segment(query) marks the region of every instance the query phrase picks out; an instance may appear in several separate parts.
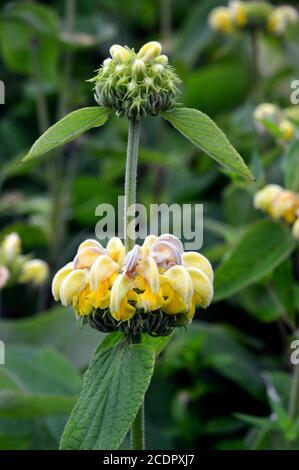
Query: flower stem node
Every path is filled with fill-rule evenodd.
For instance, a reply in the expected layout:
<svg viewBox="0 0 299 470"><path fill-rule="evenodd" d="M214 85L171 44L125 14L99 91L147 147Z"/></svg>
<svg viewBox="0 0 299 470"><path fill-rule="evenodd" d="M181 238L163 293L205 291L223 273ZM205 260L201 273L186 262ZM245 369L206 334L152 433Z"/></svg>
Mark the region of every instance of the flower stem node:
<svg viewBox="0 0 299 470"><path fill-rule="evenodd" d="M178 93L178 86L180 82L173 68L169 65L167 55L161 55L161 46L156 40L143 45L137 54L133 49L114 44L110 49L111 58L105 60L102 66L98 71L97 75L91 80L94 84L95 99L100 106L114 110L118 117L126 117L130 119L139 119L148 115L156 116L163 111L171 111L174 107L176 103L176 96Z"/></svg>
<svg viewBox="0 0 299 470"><path fill-rule="evenodd" d="M185 252L181 241L169 233L158 237L151 235L146 238L142 246L136 245L127 254L121 240L115 236L104 248L95 240L87 240L80 245L74 260L59 270L53 279L52 292L55 300L60 300L63 305L72 304L75 312L83 324L88 323L98 330L106 332L118 330L130 335L135 335L143 332L156 336L168 335L174 327L188 325L194 316L196 305L206 308L211 302L213 295L213 270L207 258L197 252Z"/></svg>

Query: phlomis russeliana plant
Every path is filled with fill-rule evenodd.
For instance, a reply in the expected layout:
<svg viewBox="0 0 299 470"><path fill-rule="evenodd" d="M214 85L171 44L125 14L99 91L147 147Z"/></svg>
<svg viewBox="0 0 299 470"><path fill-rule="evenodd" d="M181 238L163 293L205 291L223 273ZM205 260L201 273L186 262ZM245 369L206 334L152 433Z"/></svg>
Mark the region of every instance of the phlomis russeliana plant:
<svg viewBox="0 0 299 470"><path fill-rule="evenodd" d="M198 110L181 107L177 103L180 81L158 42L153 41L146 44L136 53L134 49L114 44L110 50L110 57L106 59L92 80L97 106L80 109L68 115L46 131L33 145L24 161L32 159L58 146L68 142L91 128L104 125L112 112L128 121L128 140L125 170L125 205L124 216L125 240L112 237L104 248L98 240L88 239L81 243L73 260L59 270L53 279L52 290L55 299L65 305L72 305L74 312L82 324L88 324L99 331L109 333L95 352L84 378L83 390L66 426L61 442L61 449L118 449L131 429L131 448L138 449L144 448L144 396L150 382L154 368L155 356L170 336L175 327L187 326L192 320L196 306L207 308L213 298L213 272L210 262L198 252L185 252L182 242L172 234L148 235L141 246L135 243L134 233L128 229L132 217L129 209L136 204L136 188L140 126L147 116L161 116L190 141L233 173L248 179L252 179L251 173L236 150L231 145L223 133L210 118Z"/></svg>

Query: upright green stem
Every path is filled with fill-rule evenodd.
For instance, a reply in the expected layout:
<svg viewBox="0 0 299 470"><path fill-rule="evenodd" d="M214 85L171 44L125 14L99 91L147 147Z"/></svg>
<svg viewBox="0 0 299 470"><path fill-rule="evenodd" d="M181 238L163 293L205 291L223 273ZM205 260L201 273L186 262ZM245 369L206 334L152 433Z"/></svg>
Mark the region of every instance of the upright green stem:
<svg viewBox="0 0 299 470"><path fill-rule="evenodd" d="M136 204L136 188L137 174L138 154L140 135L140 121L135 119L129 120L129 124L126 165L125 178L125 196L124 219L125 244L127 253L133 248L135 240L134 239L134 228L131 223L135 215L129 212L129 208Z"/></svg>
<svg viewBox="0 0 299 470"><path fill-rule="evenodd" d="M254 82L254 84L257 88L259 81L259 74L260 76L259 69L259 53L258 36L258 32L253 30L250 34L251 50L252 73Z"/></svg>
<svg viewBox="0 0 299 470"><path fill-rule="evenodd" d="M289 407L289 416L290 416L292 420L294 420L298 417L299 411L299 364L295 364L293 371L292 384L290 396Z"/></svg>
<svg viewBox="0 0 299 470"><path fill-rule="evenodd" d="M140 136L140 121L132 118L129 122L127 153L125 176L125 196L124 219L125 244L126 252L130 251L133 247L135 242L135 228L131 223L134 219L134 214L129 212L129 208L136 204L136 191L137 175L138 155ZM131 427L131 448L134 450L140 450L144 449L144 404L142 404ZM137 343L141 341L140 335L135 337L131 338L132 342Z"/></svg>

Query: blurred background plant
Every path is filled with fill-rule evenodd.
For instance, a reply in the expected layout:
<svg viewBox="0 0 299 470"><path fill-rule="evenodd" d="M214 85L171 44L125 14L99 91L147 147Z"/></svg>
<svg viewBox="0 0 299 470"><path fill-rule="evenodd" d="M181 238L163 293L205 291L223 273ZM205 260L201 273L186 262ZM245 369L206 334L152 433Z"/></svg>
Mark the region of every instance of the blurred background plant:
<svg viewBox="0 0 299 470"><path fill-rule="evenodd" d="M188 330L177 333L159 359L151 388L147 396L148 447L154 449L198 448L221 449L266 449L299 448L298 372L290 363L290 341L297 337L299 298L297 246L288 227L253 209L253 195L267 183L279 184L295 193L299 193L299 157L298 126L290 100L292 80L298 79L298 23L289 26L282 35L270 35L258 30L252 41L251 32L237 30L228 35L213 31L207 22L211 9L228 4L220 0L185 1L163 0L82 2L67 0L63 2L2 1L0 16L0 77L5 85L5 105L1 106L0 135L1 145L0 168L0 239L3 244L7 234L18 233L24 252L48 262L52 273L71 259L79 242L94 235L96 205L105 202L117 205L117 196L123 193L124 150L127 130L125 122L115 118L102 130L94 130L62 148L43 157L43 161L17 165L37 137L50 125L73 109L94 104L92 86L88 82L114 42L138 48L148 40L160 40L183 82L182 102L209 114L221 127L252 169L257 183L244 183L223 170L157 118L148 118L144 123L143 145L140 150L139 201L147 206L152 202L204 203L204 252L216 267L215 300L210 310L197 312L196 319ZM72 313L53 305L48 284L37 289L30 284L7 285L1 291L0 339L6 343L6 365L0 367L0 449L56 449L67 417L81 389L81 377L91 353L100 340L99 333L87 327L79 331ZM263 116L261 124L266 131L259 134L254 112L259 104L273 103L280 110L290 109L283 117L295 127L290 138L282 138L280 123ZM1 260L0 282L8 275Z"/></svg>

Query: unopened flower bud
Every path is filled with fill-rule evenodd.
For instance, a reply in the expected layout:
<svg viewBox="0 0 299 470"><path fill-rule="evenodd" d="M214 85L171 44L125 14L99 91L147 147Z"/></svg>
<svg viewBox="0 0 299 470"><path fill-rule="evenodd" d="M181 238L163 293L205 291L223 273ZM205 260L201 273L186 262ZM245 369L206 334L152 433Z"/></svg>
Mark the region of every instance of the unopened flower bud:
<svg viewBox="0 0 299 470"><path fill-rule="evenodd" d="M141 59L136 59L133 64L132 68L134 73L136 74L143 73L145 70L145 64L143 60Z"/></svg>
<svg viewBox="0 0 299 470"><path fill-rule="evenodd" d="M130 55L127 49L126 50L123 46L117 45L113 45L110 49L110 54L112 58L113 59L119 62L123 62L127 60L130 56Z"/></svg>
<svg viewBox="0 0 299 470"><path fill-rule="evenodd" d="M108 58L104 60L103 65L104 67L108 67L110 64L112 60L111 58Z"/></svg>
<svg viewBox="0 0 299 470"><path fill-rule="evenodd" d="M164 54L163 54L159 56L155 59L155 62L159 64L164 65L164 66L168 64L168 57Z"/></svg>
<svg viewBox="0 0 299 470"><path fill-rule="evenodd" d="M162 64L155 64L152 69L155 74L160 75L163 73L164 68Z"/></svg>
<svg viewBox="0 0 299 470"><path fill-rule="evenodd" d="M143 59L145 62L153 60L156 58L161 54L162 48L160 43L156 41L151 41L142 46L137 55L138 59Z"/></svg>
<svg viewBox="0 0 299 470"><path fill-rule="evenodd" d="M21 241L19 235L15 232L13 232L5 237L1 245L2 250L4 254L5 260L8 262L10 262L17 256L21 253Z"/></svg>

